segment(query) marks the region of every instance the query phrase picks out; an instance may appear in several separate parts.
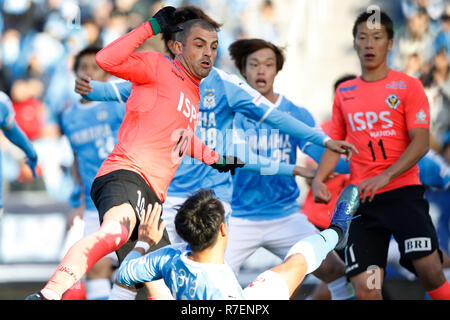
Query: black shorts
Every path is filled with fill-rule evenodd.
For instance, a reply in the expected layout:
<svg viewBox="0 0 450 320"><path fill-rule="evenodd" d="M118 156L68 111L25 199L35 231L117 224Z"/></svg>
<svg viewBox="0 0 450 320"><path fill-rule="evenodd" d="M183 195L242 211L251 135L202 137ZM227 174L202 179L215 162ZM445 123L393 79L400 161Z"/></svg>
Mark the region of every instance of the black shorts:
<svg viewBox="0 0 450 320"><path fill-rule="evenodd" d="M126 256L134 247L137 241L140 216L140 212L147 209L148 204L161 203L160 199L156 195L152 189L140 175L132 171L126 170L117 170L99 177L94 180L91 190L91 197L98 211L99 215L100 225L103 221L104 214L113 207L126 203L130 203L134 210L137 218L136 226L131 231L130 239L116 251L120 264ZM164 229L164 235L158 245L150 247L150 252L170 244L168 233Z"/></svg>
<svg viewBox="0 0 450 320"><path fill-rule="evenodd" d="M377 267L385 269L386 265L389 244L392 235L398 244L401 256L400 264L415 274L414 268L411 261L428 255L438 249L442 261L442 254L438 247L438 241L435 229L429 214L429 203L424 197L425 188L420 185L412 185L385 192L375 196L372 202L361 203L355 215L362 215L353 220L350 228L348 242L345 250L346 276L350 278L368 270Z"/></svg>

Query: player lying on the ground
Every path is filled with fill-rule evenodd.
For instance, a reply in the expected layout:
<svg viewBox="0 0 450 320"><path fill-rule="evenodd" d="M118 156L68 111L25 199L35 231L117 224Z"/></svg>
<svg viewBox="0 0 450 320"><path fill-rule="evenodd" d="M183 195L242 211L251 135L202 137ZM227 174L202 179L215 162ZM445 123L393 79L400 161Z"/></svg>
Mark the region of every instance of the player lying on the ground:
<svg viewBox="0 0 450 320"><path fill-rule="evenodd" d="M228 239L228 230L221 201L214 197L212 190L200 190L186 200L180 208L175 218L176 231L188 244L171 245L146 254L150 247L156 245L162 237L165 225L164 223L159 224L161 209L159 205L149 206L141 221L138 236L138 241L134 249L127 255L118 271L117 281L128 286L139 283L163 279L176 299L202 300L221 299L289 299L306 275L314 271L321 263L328 253L336 248L345 247L349 226L360 201L360 195L357 186L351 185L343 190L336 205L330 228L301 240L291 248L283 262L258 276L254 282L244 289L241 288L232 270L224 261L224 254Z"/></svg>

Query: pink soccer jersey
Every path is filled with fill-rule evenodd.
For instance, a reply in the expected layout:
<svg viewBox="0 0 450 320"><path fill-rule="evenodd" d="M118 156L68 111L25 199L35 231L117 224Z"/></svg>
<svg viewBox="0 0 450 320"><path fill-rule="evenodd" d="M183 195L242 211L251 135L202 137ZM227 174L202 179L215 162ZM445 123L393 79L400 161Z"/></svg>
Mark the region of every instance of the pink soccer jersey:
<svg viewBox="0 0 450 320"><path fill-rule="evenodd" d="M160 200L164 202L168 187L185 153L191 155L207 164L215 163L220 156L202 143L194 134L197 121L199 98L199 86L200 80L195 78L186 71L182 64L156 52L143 52L133 53L143 42L153 35L151 25L147 22L110 44L99 52L96 57L97 62L101 68L118 77L132 82L131 93L126 105L126 112L118 134L118 143L109 156L103 163L98 173L97 177L119 169L131 170L141 175L154 191Z"/></svg>
<svg viewBox="0 0 450 320"><path fill-rule="evenodd" d="M422 85L420 81L401 72L390 70L387 77L378 81L370 82L365 81L360 77L345 82L337 88L333 105L331 138L339 140L345 139L356 146L360 154L353 155L350 165L350 183L357 185L365 179L379 175L398 160L411 141L408 133L409 129L418 128L429 129L429 104ZM379 193L405 186L420 184L418 166L415 166L393 180L385 187L376 191Z"/></svg>

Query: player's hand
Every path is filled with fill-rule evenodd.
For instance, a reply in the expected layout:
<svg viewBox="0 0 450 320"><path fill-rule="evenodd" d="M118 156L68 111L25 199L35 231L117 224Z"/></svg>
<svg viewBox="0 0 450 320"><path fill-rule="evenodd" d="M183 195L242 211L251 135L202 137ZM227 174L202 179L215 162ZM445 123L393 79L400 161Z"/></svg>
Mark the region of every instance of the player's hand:
<svg viewBox="0 0 450 320"><path fill-rule="evenodd" d="M36 168L38 163L38 160L37 155L33 157L28 157L26 161L26 163L30 168L32 172L34 179L36 179L38 177L36 172Z"/></svg>
<svg viewBox="0 0 450 320"><path fill-rule="evenodd" d="M77 76L75 82L75 92L81 95L86 95L90 93L93 89L92 85L90 85L91 78L89 76L81 75L79 76Z"/></svg>
<svg viewBox="0 0 450 320"><path fill-rule="evenodd" d="M215 163L210 166L212 167L220 172L226 172L230 171L233 176L235 173L235 169L243 167L246 164L239 159L239 158L232 156L219 156L219 160Z"/></svg>
<svg viewBox="0 0 450 320"><path fill-rule="evenodd" d="M139 227L138 232L138 240L147 242L151 246L158 244L161 239L163 235L164 229L167 225L163 219L159 224L162 210L162 206L158 203L153 204L155 205L149 204L147 210L147 211L142 213Z"/></svg>
<svg viewBox="0 0 450 320"><path fill-rule="evenodd" d="M324 182L320 181L316 179L313 179L311 187L313 192L314 201L318 203L323 203L328 204L331 199L332 196Z"/></svg>
<svg viewBox="0 0 450 320"><path fill-rule="evenodd" d="M299 166L295 166L293 172L293 176L299 176L303 177L307 179L313 179L315 175L317 170L315 168Z"/></svg>
<svg viewBox="0 0 450 320"><path fill-rule="evenodd" d="M361 196L362 194L361 201L363 204L366 200L368 196L369 197L369 201L370 203L373 199L375 195L376 191L384 187L390 182L390 178L386 175L383 173L379 175L371 178L368 178L362 181L358 186Z"/></svg>
<svg viewBox="0 0 450 320"><path fill-rule="evenodd" d="M348 161L350 160L353 154L353 152L359 153L355 146L352 144L348 142L341 140L333 140L331 139L325 142L325 147L331 150L340 154L344 154L345 156L345 160Z"/></svg>
<svg viewBox="0 0 450 320"><path fill-rule="evenodd" d="M173 33L178 32L182 30L178 25L184 21L185 15L183 11L176 12L176 8L170 6L166 6L158 11L149 21L155 34L160 32L169 33ZM159 25L155 26L155 19L157 23ZM158 30L157 26L159 26L160 30Z"/></svg>

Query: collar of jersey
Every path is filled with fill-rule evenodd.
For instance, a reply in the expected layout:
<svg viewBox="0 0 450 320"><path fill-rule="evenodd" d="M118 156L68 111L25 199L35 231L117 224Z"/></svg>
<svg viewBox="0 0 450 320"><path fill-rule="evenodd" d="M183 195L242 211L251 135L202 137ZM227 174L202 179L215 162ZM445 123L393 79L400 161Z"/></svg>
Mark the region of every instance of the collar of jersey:
<svg viewBox="0 0 450 320"><path fill-rule="evenodd" d="M192 251L188 250L187 250L181 253L181 259L186 263L195 267L199 267L203 268L208 267L216 268L218 267L222 267L226 265L225 263L221 264L213 263L201 262L197 262L193 260L192 260L187 257Z"/></svg>
<svg viewBox="0 0 450 320"><path fill-rule="evenodd" d="M166 56L165 56L179 71L184 73L196 86L199 86L200 82L200 80L199 79L195 79L184 67L182 64Z"/></svg>

